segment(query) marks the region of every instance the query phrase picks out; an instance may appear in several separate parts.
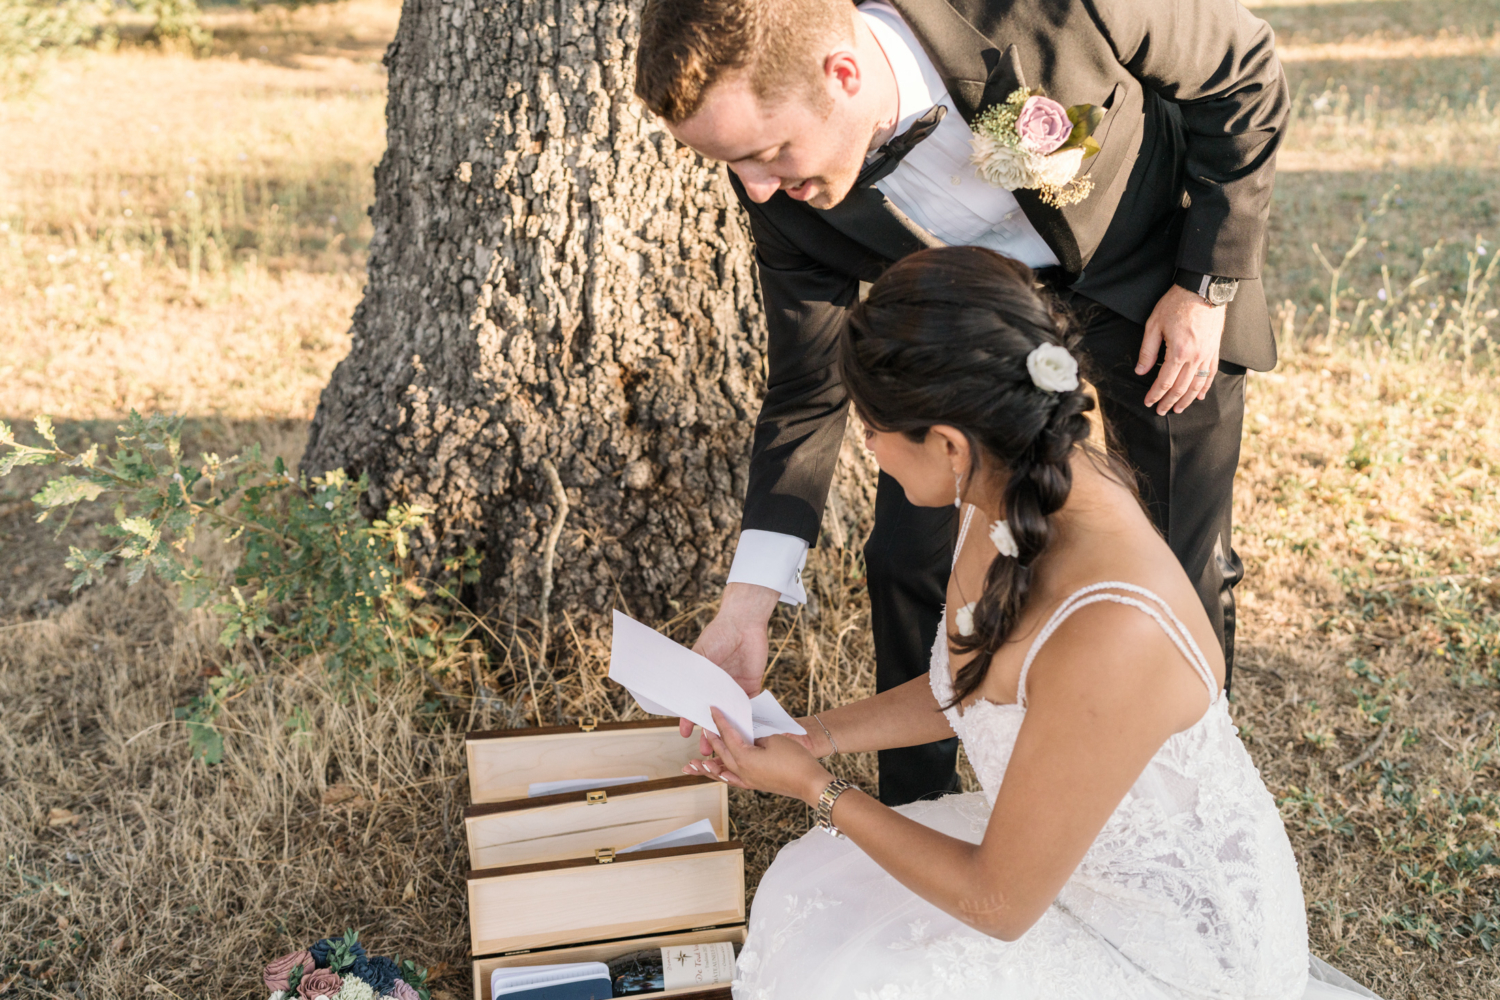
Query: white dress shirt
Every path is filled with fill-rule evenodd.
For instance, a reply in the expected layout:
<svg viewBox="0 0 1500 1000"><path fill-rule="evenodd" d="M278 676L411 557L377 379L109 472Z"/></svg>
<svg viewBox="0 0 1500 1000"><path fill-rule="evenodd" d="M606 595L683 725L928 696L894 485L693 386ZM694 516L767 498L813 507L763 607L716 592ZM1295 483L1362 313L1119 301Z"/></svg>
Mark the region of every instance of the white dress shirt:
<svg viewBox="0 0 1500 1000"><path fill-rule="evenodd" d="M898 118L894 135L902 135L916 119L942 103L948 111L934 132L912 149L876 187L907 217L945 244L985 246L1037 269L1060 263L1021 209L1013 193L980 179L970 159L973 133L955 107L936 68L900 14L884 0L868 0L857 8L884 52L897 80ZM801 579L809 543L796 536L750 528L742 531L727 581L756 584L778 590L784 603L799 604L807 600Z"/></svg>

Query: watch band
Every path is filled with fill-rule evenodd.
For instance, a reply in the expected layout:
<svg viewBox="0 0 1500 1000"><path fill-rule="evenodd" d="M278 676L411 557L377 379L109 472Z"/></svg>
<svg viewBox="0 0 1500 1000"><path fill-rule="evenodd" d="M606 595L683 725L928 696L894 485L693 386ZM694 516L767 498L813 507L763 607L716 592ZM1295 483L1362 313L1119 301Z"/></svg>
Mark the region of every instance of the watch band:
<svg viewBox="0 0 1500 1000"><path fill-rule="evenodd" d="M842 778L834 778L821 792L815 808L816 826L839 839L844 839L844 834L831 821L831 811L838 798L843 792L856 787L850 780Z"/></svg>

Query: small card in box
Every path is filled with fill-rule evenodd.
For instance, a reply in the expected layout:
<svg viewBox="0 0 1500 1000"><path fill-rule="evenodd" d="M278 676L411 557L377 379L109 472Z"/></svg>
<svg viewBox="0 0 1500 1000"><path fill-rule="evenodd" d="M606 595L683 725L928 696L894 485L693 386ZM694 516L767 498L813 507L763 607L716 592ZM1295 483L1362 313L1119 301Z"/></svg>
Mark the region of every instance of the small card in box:
<svg viewBox="0 0 1500 1000"><path fill-rule="evenodd" d="M465 815L472 865L468 886L476 1000L489 1000L489 974L495 967L603 960L641 949L703 942L744 940L744 862L742 845L724 840L728 836L727 787L714 780L681 775L681 765L697 756L698 737L682 738L671 720L471 733L467 743L473 804ZM700 820L708 818L721 842L619 855L620 849ZM644 775L648 781L527 799L529 784L579 778L606 779ZM695 1000L728 998L727 987L708 990L676 990L650 995Z"/></svg>

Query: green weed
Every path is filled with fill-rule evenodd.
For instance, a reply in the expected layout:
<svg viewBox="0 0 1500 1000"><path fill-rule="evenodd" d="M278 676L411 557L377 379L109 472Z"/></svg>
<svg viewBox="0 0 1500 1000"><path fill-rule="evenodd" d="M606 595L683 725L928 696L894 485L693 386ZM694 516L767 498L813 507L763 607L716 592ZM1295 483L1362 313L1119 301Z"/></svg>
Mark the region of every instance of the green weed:
<svg viewBox="0 0 1500 1000"><path fill-rule="evenodd" d="M75 572L73 590L102 581L110 567L120 565L131 584L151 573L177 587L185 608L209 606L224 620L219 640L226 648L270 637L277 657L318 656L333 677L357 691L368 690L378 675L445 657L469 636L458 620L458 599L449 587L478 580L477 557L472 550L448 562L438 583L415 578L409 557L409 533L425 524L426 510L396 504L380 519L366 520L358 506L369 485L364 478L352 482L341 470L311 478L290 476L279 458L267 465L256 447L227 459L211 453L189 462L181 450L181 420L161 415L144 418L133 411L110 445L72 453L60 447L51 421L45 415L34 420L39 444L21 443L7 424L0 424L0 479L24 466L51 465L59 470L34 496L40 522L61 514L60 532L79 505L100 504L112 510L114 520L100 531L115 542L109 548L70 548L66 566ZM209 680L205 691L177 710L196 755L213 764L223 757L223 740L214 723L224 705L250 683L248 667L231 665ZM240 561L230 582L212 575L186 547L203 530L219 530L240 547Z"/></svg>

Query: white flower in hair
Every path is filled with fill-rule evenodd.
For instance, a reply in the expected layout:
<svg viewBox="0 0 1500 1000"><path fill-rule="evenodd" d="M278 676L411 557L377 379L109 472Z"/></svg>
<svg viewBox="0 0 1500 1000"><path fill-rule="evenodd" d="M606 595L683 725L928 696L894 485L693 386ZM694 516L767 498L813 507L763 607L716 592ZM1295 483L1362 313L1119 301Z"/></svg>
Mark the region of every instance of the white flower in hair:
<svg viewBox="0 0 1500 1000"><path fill-rule="evenodd" d="M1007 557L1016 558L1019 554L1018 545L1007 521L1002 519L994 522L990 525L989 537L999 553Z"/></svg>
<svg viewBox="0 0 1500 1000"><path fill-rule="evenodd" d="M973 635L975 631L973 617L973 613L977 602L970 602L957 610L954 615L956 628L960 637L967 637Z"/></svg>
<svg viewBox="0 0 1500 1000"><path fill-rule="evenodd" d="M1064 346L1051 343L1044 343L1037 346L1027 357L1027 368L1034 384L1041 389L1054 392L1072 391L1079 387L1078 362Z"/></svg>

